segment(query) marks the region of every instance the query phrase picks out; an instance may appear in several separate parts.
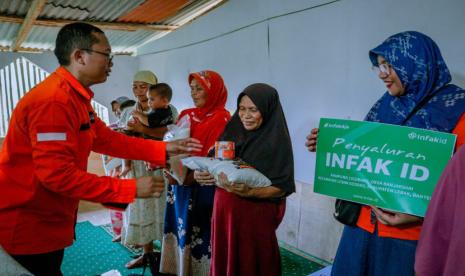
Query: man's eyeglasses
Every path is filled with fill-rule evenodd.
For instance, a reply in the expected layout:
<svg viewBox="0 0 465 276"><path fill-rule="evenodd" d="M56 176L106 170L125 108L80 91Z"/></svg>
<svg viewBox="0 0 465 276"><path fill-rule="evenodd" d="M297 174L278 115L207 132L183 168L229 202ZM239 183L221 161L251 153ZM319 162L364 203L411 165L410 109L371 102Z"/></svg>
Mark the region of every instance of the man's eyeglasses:
<svg viewBox="0 0 465 276"><path fill-rule="evenodd" d="M386 74L388 77L390 74L392 66L390 64L386 63L382 63L377 66L372 66L372 70L377 76L381 73Z"/></svg>
<svg viewBox="0 0 465 276"><path fill-rule="evenodd" d="M93 52L106 56L106 58L110 61L108 62L112 62L112 60L114 56L113 54L99 51L94 50L90 49L81 49L81 50L89 52Z"/></svg>

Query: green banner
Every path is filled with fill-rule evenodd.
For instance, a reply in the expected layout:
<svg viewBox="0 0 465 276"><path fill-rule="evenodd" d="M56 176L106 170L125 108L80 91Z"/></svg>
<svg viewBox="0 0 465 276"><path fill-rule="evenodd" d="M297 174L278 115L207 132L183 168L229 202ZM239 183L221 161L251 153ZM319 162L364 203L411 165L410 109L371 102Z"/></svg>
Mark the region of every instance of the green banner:
<svg viewBox="0 0 465 276"><path fill-rule="evenodd" d="M424 216L436 184L442 172L453 153L456 138L453 134L408 127L380 123L322 118L320 122L317 143L315 180L314 185L314 192L363 204L376 206L385 209L420 216Z"/></svg>

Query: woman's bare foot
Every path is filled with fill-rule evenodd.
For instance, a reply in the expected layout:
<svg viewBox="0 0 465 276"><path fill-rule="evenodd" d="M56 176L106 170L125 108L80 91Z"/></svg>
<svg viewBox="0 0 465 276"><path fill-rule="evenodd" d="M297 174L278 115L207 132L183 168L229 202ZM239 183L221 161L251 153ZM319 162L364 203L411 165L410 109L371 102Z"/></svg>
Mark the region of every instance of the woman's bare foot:
<svg viewBox="0 0 465 276"><path fill-rule="evenodd" d="M125 267L129 269L132 269L142 267L144 263L143 260L143 255L142 255L137 258L134 259L127 263L126 263Z"/></svg>

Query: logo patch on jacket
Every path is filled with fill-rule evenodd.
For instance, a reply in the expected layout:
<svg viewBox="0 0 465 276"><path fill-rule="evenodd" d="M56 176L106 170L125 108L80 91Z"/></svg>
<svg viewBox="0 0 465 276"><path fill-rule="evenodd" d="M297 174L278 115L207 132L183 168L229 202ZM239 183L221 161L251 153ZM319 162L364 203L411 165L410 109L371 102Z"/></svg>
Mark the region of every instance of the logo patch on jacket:
<svg viewBox="0 0 465 276"><path fill-rule="evenodd" d="M66 139L67 137L65 132L48 132L46 133L37 133L37 140L38 142L51 141L66 141Z"/></svg>

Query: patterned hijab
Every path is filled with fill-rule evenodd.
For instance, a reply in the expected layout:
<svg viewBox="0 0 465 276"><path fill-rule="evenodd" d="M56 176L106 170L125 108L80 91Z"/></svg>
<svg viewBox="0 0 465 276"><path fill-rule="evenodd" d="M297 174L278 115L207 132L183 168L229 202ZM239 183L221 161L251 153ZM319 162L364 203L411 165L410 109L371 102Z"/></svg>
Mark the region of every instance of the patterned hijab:
<svg viewBox="0 0 465 276"><path fill-rule="evenodd" d="M405 89L405 94L398 97L392 96L387 92L377 101L366 116L366 120L394 124L403 124L409 126L447 132L451 132L465 110L465 91L457 86L450 84L451 76L438 47L432 39L422 33L411 31L394 34L381 44L369 52L369 56L373 65L378 65L377 59L378 55L383 57L392 67L399 77ZM403 122L410 113L425 97L431 97L407 122Z"/></svg>
<svg viewBox="0 0 465 276"><path fill-rule="evenodd" d="M204 106L200 108L192 108L183 110L179 116L180 119L186 114L190 117L191 125L191 137L198 139L203 144L203 148L199 155L202 156L206 156L209 150L214 144L218 137L223 131L226 124L230 118L230 113L225 108L227 97L227 91L222 78L219 74L213 71L202 71L195 73L191 73L188 78L189 84L194 78L200 84L207 94L207 100Z"/></svg>
<svg viewBox="0 0 465 276"><path fill-rule="evenodd" d="M285 117L280 102L278 92L272 87L266 84L261 83L257 83L249 86L240 94L237 100L237 109L219 140L228 141L235 141L235 155L255 167L259 171L268 177L275 187L281 188L286 194L290 194L295 191L293 154L291 141ZM245 94L249 97L261 113L263 120L262 124L257 130L249 131L244 128L238 113L240 101Z"/></svg>

